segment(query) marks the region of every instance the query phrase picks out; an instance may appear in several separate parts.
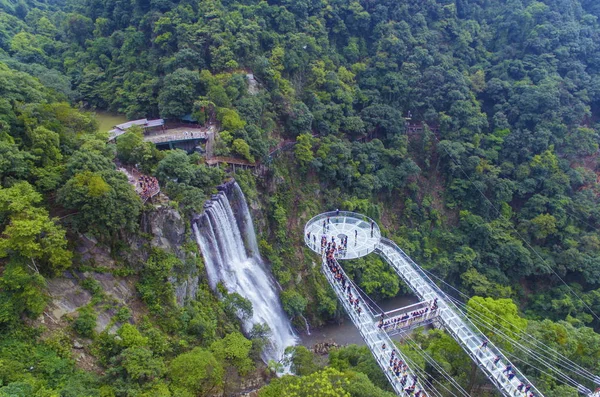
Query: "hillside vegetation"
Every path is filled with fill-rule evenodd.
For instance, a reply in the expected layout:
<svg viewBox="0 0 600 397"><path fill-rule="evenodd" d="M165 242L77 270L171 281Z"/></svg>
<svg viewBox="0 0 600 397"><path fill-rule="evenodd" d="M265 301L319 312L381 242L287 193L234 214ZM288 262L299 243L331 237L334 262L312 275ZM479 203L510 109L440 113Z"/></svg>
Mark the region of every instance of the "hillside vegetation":
<svg viewBox="0 0 600 397"><path fill-rule="evenodd" d="M251 311L245 298L222 289L217 295L208 289L199 253L190 239L179 254L153 245L142 221L157 208L142 202L114 162L115 158L157 177L172 206L187 217L201 211L204 201L231 170L205 166L202 156L176 150L159 151L135 130L108 145L106 131L99 131L92 110L116 112L130 117L190 118L200 124L216 120L219 130L214 153L261 164L257 172L238 172L235 176L251 204L260 237L260 247L281 287L283 307L300 330L306 318L314 326L341 319L337 301L301 239L304 222L317 213L337 208L361 212L377 220L386 234L426 269L471 298L471 310L484 306L500 316L515 334L530 334L596 374L600 368L600 274L599 135L600 87L600 6L596 0L193 0L64 0L60 1L0 0L0 396L204 396L233 389L232 383L253 373L269 329L242 336L239 318ZM389 387L366 350L350 346L330 354L327 369L304 348L294 350L292 369L303 377L277 379L263 390L262 395L304 395L321 386L325 395L384 396ZM84 277L78 280L95 298L55 330L39 324L49 299L45 282L56 277L93 271L134 280L140 310L110 301L94 281ZM492 392L455 343L442 331L416 335L419 344L474 396ZM377 299L408 292L390 269L377 259L348 262L347 270L364 290ZM180 307L175 302L171 274L193 268L200 273L199 296ZM118 266L109 270L83 260L78 249L85 235L107 249ZM524 370L548 396L575 396L577 391L532 368ZM116 333L93 331L98 308L118 310ZM94 368L75 362L71 344L83 338ZM295 142L293 148L269 154L282 141ZM249 88L248 73L258 80L258 91ZM492 341L506 343L490 333Z"/></svg>

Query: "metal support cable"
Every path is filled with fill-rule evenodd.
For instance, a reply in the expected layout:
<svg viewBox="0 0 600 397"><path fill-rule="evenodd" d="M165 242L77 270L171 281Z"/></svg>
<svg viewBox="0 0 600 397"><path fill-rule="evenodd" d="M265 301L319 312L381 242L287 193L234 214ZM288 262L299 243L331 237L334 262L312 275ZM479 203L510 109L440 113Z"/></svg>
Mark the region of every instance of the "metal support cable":
<svg viewBox="0 0 600 397"><path fill-rule="evenodd" d="M475 350L471 342L476 340L480 344L484 339L484 335L470 319L461 312L451 300L444 298L446 294L433 282L421 268L392 241L383 238L378 251L386 260L392 264L399 276L413 288L422 299L440 298L440 308L445 327L475 361L484 364L482 359L475 354ZM505 395L512 393L516 386L506 375L500 373L496 373L484 366L487 375ZM526 376L514 366L513 371L518 379L522 379L529 383ZM500 350L494 349L492 344L491 350L504 361L510 363ZM539 395L543 394L532 385L533 391ZM453 327L459 327L459 331L455 333ZM450 313L444 318L445 312ZM418 292L422 289L426 292Z"/></svg>
<svg viewBox="0 0 600 397"><path fill-rule="evenodd" d="M526 340L537 348L542 349L540 354L544 355L548 354L548 351L553 352L558 358L547 357L549 359L553 359L557 361L556 364L568 370L572 371L596 384L600 384L598 376L568 358L553 348L540 341L527 333L520 333L519 335L524 337ZM427 270L423 269L423 270L467 299L470 299L470 297ZM495 313L491 311L486 307L478 302L474 301L472 302L477 305L495 317L502 320L502 318ZM447 298L460 305L464 305L466 308L466 304L448 294L444 294ZM498 324L502 327L507 328L501 324ZM487 315L480 313L483 317ZM491 320L488 316L487 318Z"/></svg>
<svg viewBox="0 0 600 397"><path fill-rule="evenodd" d="M449 392L453 397L459 397L450 390L449 390L442 384L433 377L428 374L425 370L420 368L414 361L406 355L404 355L404 359L407 365L416 373L418 373L423 382L428 385L428 392L437 396L443 396L443 394L438 391L435 387L431 381L432 380L440 385Z"/></svg>
<svg viewBox="0 0 600 397"><path fill-rule="evenodd" d="M528 348L498 329L498 324L492 324L484 320L475 313L470 313L472 321L485 328L493 332L505 341L509 342L518 347L524 352L526 353L535 360L547 367L556 373L556 376L562 378L564 383L569 383L577 388L580 384L561 372L559 369L546 361L547 357L542 356L538 353ZM537 368L532 364L527 362L520 358L520 360L530 366ZM514 357L513 353L504 352L505 354L509 354ZM593 379L587 378L587 380L593 381ZM464 305L461 301L457 303Z"/></svg>
<svg viewBox="0 0 600 397"><path fill-rule="evenodd" d="M375 301L370 298L368 294L361 289L350 277L347 277L348 281L354 286L354 288L370 301L375 307L379 313L383 312L383 310ZM343 268L339 263L335 257L334 259L335 263L341 268L343 269Z"/></svg>
<svg viewBox="0 0 600 397"><path fill-rule="evenodd" d="M413 344L410 346L415 346L418 354L419 354L431 365L447 380L456 388L461 395L468 397L470 397L469 395L460 384L449 375L440 364L439 364L411 337L409 333L404 334L409 342Z"/></svg>

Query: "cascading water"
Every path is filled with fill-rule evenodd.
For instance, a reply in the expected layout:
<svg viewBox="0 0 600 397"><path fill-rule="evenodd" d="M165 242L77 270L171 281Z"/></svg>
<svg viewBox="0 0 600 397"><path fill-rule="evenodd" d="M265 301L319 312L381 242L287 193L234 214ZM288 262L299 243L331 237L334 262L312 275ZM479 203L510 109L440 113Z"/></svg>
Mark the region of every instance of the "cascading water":
<svg viewBox="0 0 600 397"><path fill-rule="evenodd" d="M220 192L213 196L212 200L206 203L204 213L193 221L193 228L195 236L203 254L210 287L215 291L217 283L222 282L230 293L235 292L252 302L253 316L243 324L245 331L249 332L255 324L263 323L268 325L271 330L270 345L266 347L263 353L263 361L273 360L279 361L283 358L285 347L297 344L297 338L281 305L275 284L260 255L251 217L243 194L237 183L233 182L220 187Z"/></svg>

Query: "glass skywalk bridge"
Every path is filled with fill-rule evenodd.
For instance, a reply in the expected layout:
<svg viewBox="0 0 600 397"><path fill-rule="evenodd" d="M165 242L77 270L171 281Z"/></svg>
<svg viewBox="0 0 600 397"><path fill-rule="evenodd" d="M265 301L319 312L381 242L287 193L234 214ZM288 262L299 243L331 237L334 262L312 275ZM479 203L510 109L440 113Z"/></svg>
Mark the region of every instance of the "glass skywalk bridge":
<svg viewBox="0 0 600 397"><path fill-rule="evenodd" d="M395 350L395 357L400 359L408 367L405 372L398 375L390 367L390 356L393 345L389 335L407 332L418 326L434 323L443 328L454 338L488 378L504 396L539 397L544 396L507 357L489 341L481 332L446 296L415 262L392 241L381 237L379 226L369 218L361 214L344 211L335 211L317 215L306 224L304 231L304 240L307 246L321 256L323 271L349 316L357 328L397 394L403 396L415 396L418 390L423 390L419 396L428 395L426 386L424 390L416 367L411 368L411 362ZM342 284L340 276L335 276L327 262L327 253L331 253L333 261L353 259L367 255L373 251L388 262L400 277L421 300L413 310L409 307L397 309L387 313L373 313L368 305L360 297L358 305L352 303L349 299L346 287ZM396 322L395 318L402 318L416 310L424 310L425 306L430 309L421 318L410 321ZM600 393L591 391L581 384L578 391L591 397L600 397ZM394 326L380 327L382 318L386 321L394 320ZM350 282L340 265L339 273ZM408 388L413 378L416 387ZM352 290L358 298L358 292L351 286ZM526 393L522 385L529 385ZM411 379L403 385L401 380Z"/></svg>

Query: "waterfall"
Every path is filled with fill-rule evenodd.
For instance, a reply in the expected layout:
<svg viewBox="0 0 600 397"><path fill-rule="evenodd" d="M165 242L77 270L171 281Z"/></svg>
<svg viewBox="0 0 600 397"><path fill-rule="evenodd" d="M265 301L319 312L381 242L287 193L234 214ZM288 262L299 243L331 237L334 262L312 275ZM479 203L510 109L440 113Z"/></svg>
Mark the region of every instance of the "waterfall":
<svg viewBox="0 0 600 397"><path fill-rule="evenodd" d="M193 221L192 225L196 239L202 251L210 287L214 290L220 281L230 293L236 292L251 302L253 309L253 316L243 323L245 333L250 332L255 324L267 324L271 330L270 343L263 351L263 361L273 360L279 361L283 358L285 347L297 344L297 338L285 313L280 302L275 282L260 255L251 217L243 194L237 183L233 182L220 187L219 193L213 196L211 201L206 203L204 213Z"/></svg>
<svg viewBox="0 0 600 397"><path fill-rule="evenodd" d="M310 331L310 327L308 322L306 318L301 314L300 313L300 317L304 320L306 328L307 335L309 336L311 335Z"/></svg>

